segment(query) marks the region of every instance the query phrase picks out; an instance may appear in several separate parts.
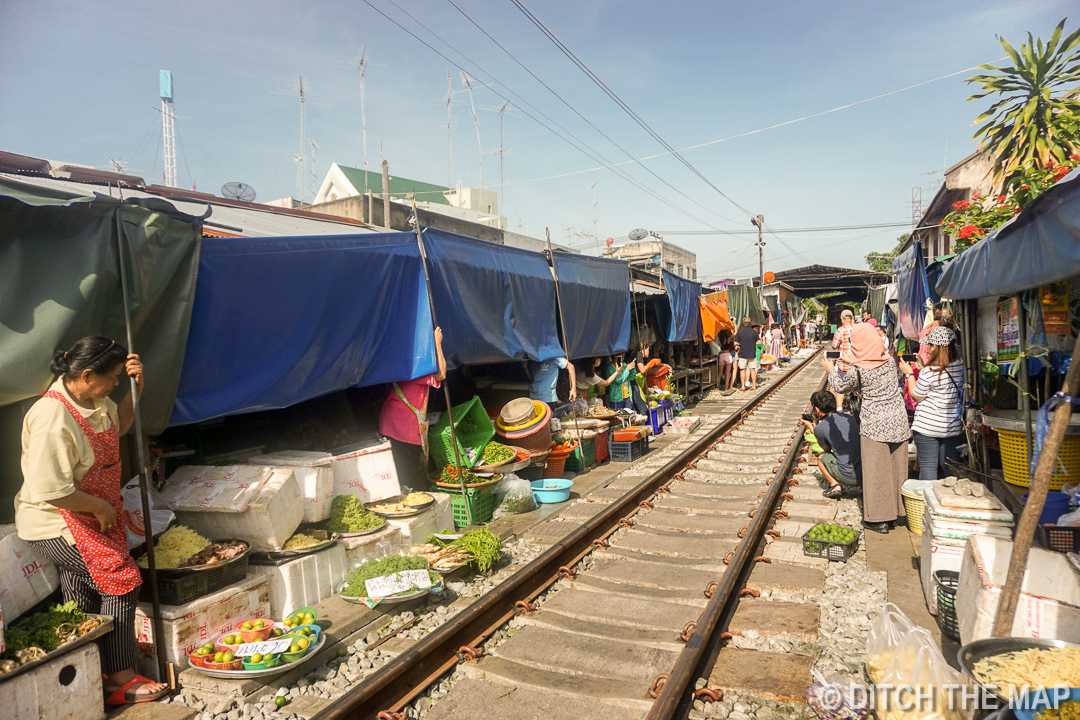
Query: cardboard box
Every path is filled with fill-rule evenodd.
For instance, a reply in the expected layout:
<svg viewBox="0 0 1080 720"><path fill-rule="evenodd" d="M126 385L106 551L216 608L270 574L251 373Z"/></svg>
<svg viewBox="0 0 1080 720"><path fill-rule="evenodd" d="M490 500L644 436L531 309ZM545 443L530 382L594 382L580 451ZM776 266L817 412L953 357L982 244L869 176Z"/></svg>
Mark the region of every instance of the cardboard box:
<svg viewBox="0 0 1080 720"><path fill-rule="evenodd" d="M302 494L305 499L305 510L303 522L308 523L318 522L329 517L334 490L334 483L332 466L333 457L329 452L283 451L266 455L260 455L249 458L245 463L270 467L288 467L293 469Z"/></svg>
<svg viewBox="0 0 1080 720"><path fill-rule="evenodd" d="M370 502L402 494L390 448L389 441L380 444L333 456L332 464L334 487L333 492L335 497L342 495L354 495L364 502Z"/></svg>
<svg viewBox="0 0 1080 720"><path fill-rule="evenodd" d="M336 544L326 549L276 566L248 565L249 574L263 576L268 580L270 609L271 617L282 620L288 613L301 607L310 607L336 593L337 587L346 575L346 552L342 545Z"/></svg>
<svg viewBox="0 0 1080 720"><path fill-rule="evenodd" d="M102 720L106 717L103 704L102 672L97 644L90 642L7 680L0 681L0 715L7 720Z"/></svg>
<svg viewBox="0 0 1080 720"><path fill-rule="evenodd" d="M11 624L28 610L55 591L59 586L58 571L48 559L41 555L28 543L17 536L14 525L0 525L0 614L6 624Z"/></svg>
<svg viewBox="0 0 1080 720"><path fill-rule="evenodd" d="M211 540L235 537L249 542L255 551L279 551L304 519L305 506L293 468L271 468L251 465L215 466L192 466L181 466L166 481L162 493L177 516L177 521Z"/></svg>
<svg viewBox="0 0 1080 720"><path fill-rule="evenodd" d="M246 579L184 605L162 607L165 659L176 664L178 672L189 665L187 654L206 642L235 629L246 619L271 617L269 584L266 576L250 573ZM151 603L138 602L135 623L141 673L150 677L156 676L156 655L158 648L154 636Z"/></svg>
<svg viewBox="0 0 1080 720"><path fill-rule="evenodd" d="M1080 642L1080 575L1063 554L1032 547L1028 557L1027 566L1010 636L1058 639L1075 643ZM956 600L956 607L962 645L991 636L1008 569L1013 542L999 538L973 535L968 538L962 563Z"/></svg>

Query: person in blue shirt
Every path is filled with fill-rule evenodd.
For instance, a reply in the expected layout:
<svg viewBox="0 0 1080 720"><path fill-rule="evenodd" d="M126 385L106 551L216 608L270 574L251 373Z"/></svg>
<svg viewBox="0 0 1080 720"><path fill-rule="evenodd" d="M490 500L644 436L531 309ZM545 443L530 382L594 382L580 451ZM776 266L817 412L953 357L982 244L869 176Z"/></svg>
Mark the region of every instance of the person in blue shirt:
<svg viewBox="0 0 1080 720"><path fill-rule="evenodd" d="M829 484L829 488L823 491L824 496L830 498L840 498L845 488L861 487L861 443L858 425L852 415L837 412L837 405L832 392L822 390L814 393L811 398L816 425L812 424L804 418L799 421L811 431L824 451L819 458L819 469Z"/></svg>
<svg viewBox="0 0 1080 720"><path fill-rule="evenodd" d="M530 399L548 403L553 409L558 402L556 388L560 369L567 369L570 377L570 390L569 399L571 403L577 398L575 368L564 356L541 361L530 360L525 367L531 381L530 394Z"/></svg>

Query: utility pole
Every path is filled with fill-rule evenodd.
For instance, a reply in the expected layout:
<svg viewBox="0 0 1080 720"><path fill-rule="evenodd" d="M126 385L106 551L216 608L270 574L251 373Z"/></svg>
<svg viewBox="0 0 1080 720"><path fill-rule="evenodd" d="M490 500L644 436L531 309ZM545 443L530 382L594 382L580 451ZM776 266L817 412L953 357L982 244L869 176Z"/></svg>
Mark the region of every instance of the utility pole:
<svg viewBox="0 0 1080 720"><path fill-rule="evenodd" d="M387 161L383 158L382 163L383 216L382 227L390 229L390 207L389 184L389 166Z"/></svg>
<svg viewBox="0 0 1080 720"><path fill-rule="evenodd" d="M766 245L762 238L764 216L760 214L751 219L751 223L758 228L758 240L757 244L759 255L759 281L763 293L764 285L763 254L763 249Z"/></svg>

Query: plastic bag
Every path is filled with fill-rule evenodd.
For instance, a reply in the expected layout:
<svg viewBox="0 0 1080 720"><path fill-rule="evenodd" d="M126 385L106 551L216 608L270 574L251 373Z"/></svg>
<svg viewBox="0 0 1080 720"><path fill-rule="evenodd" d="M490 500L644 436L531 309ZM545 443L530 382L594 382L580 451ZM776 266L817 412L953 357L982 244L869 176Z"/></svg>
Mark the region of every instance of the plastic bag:
<svg viewBox="0 0 1080 720"><path fill-rule="evenodd" d="M1059 526L1073 526L1080 525L1080 509L1066 514L1059 517L1055 524Z"/></svg>
<svg viewBox="0 0 1080 720"><path fill-rule="evenodd" d="M139 476L135 476L122 488L123 512L123 519L127 536L127 546L129 550L144 543L146 530L144 519ZM175 517L173 511L169 508L167 500L152 486L149 491L149 496L151 516L151 536L163 532Z"/></svg>
<svg viewBox="0 0 1080 720"><path fill-rule="evenodd" d="M822 720L862 720L870 713L870 693L865 687L849 679L836 677L827 679L815 670L811 670L817 680L808 687L806 696L808 704Z"/></svg>
<svg viewBox="0 0 1080 720"><path fill-rule="evenodd" d="M965 707L964 699L972 696L969 679L949 666L933 638L927 630L915 625L894 603L884 605L881 615L872 628L867 642L866 670L877 687L874 698L875 709L878 720L970 720L975 709L972 701Z"/></svg>
<svg viewBox="0 0 1080 720"><path fill-rule="evenodd" d="M498 519L505 516L534 511L538 506L533 495L530 481L523 479L512 473L507 473L495 487L493 492L496 497L496 508L493 518Z"/></svg>

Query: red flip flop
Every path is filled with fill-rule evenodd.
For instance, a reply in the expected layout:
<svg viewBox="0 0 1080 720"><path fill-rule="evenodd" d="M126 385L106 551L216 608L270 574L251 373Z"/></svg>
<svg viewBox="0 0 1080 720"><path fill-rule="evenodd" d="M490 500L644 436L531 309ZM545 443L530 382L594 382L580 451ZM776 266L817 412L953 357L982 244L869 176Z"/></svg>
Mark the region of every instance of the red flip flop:
<svg viewBox="0 0 1080 720"><path fill-rule="evenodd" d="M158 699L169 693L170 690L167 686L163 689L155 693L143 694L128 693L127 691L134 686L145 684L155 684L155 682L136 673L135 677L114 691L107 697L105 701L107 705L115 706L153 701Z"/></svg>

